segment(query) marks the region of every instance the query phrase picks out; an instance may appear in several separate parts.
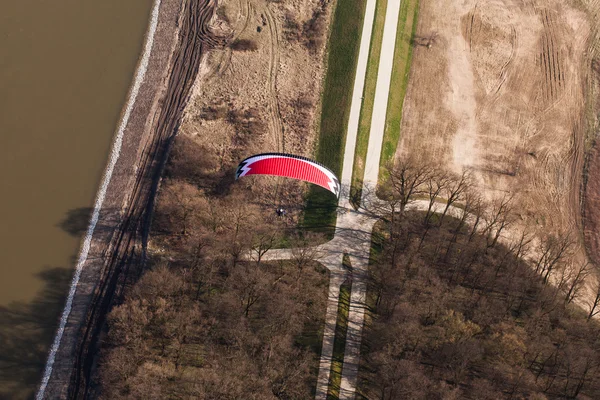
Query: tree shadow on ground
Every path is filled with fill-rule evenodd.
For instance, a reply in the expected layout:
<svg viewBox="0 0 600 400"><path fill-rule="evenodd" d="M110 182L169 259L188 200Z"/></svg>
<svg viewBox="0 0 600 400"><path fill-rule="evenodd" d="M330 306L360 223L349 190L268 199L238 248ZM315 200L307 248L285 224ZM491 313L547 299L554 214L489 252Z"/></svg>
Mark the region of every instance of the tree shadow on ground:
<svg viewBox="0 0 600 400"><path fill-rule="evenodd" d="M197 143L191 138L184 135L178 135L170 152L164 176L169 179L184 181L203 189L208 193L216 197L226 197L230 192L232 187L235 182L235 172L237 165L237 159L235 161L227 160L214 154L214 149L210 149Z"/></svg>
<svg viewBox="0 0 600 400"><path fill-rule="evenodd" d="M82 207L68 210L63 220L56 225L58 227L72 236L77 237L81 237L88 230L90 221L94 208L92 207ZM95 231L100 231L114 227L118 221L120 216L119 210L115 209L109 209L103 208L100 212L98 221L95 228Z"/></svg>
<svg viewBox="0 0 600 400"><path fill-rule="evenodd" d="M68 291L73 271L68 268L53 267L40 272L37 276L44 282L44 286L31 302L14 302L6 306L0 306L0 399L32 399L40 382L47 357Z"/></svg>
<svg viewBox="0 0 600 400"><path fill-rule="evenodd" d="M64 219L56 225L66 232L73 236L79 236L86 232L88 228L91 215L92 215L93 209L92 207L82 207L69 210Z"/></svg>

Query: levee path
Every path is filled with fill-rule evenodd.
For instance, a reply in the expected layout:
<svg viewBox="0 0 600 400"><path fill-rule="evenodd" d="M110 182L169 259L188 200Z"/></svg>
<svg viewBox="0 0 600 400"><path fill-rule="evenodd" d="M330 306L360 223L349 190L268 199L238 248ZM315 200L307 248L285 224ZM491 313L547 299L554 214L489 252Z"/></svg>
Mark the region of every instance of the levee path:
<svg viewBox="0 0 600 400"><path fill-rule="evenodd" d="M47 362L44 376L37 395L38 400L94 397L95 384L91 380L96 363L97 350L107 311L114 300L120 297L124 284L139 275L143 266L147 237L155 196L170 145L178 127L203 55L207 49L216 44L208 28L216 3L212 0L185 2L181 0L155 0L144 49L113 146L111 156L97 196L91 222L79 257L66 306Z"/></svg>

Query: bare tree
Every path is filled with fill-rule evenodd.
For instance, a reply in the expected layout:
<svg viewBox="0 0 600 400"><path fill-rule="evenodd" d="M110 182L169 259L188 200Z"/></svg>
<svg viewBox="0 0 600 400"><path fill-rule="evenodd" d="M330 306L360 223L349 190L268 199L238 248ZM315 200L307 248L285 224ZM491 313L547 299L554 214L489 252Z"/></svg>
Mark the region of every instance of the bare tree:
<svg viewBox="0 0 600 400"><path fill-rule="evenodd" d="M478 213L476 206L477 203L480 203L480 197L479 197L468 192L465 195L465 203L459 220L457 225L453 231L453 234L449 242L443 259L445 263L448 262L449 255L457 242L459 236L467 224L468 219L473 216L473 212Z"/></svg>
<svg viewBox="0 0 600 400"><path fill-rule="evenodd" d="M535 265L535 272L541 276L544 284L548 283L549 279L561 262L570 255L573 244L573 242L569 234L562 235L557 238L550 235L545 237L541 242L539 251L540 255Z"/></svg>
<svg viewBox="0 0 600 400"><path fill-rule="evenodd" d="M592 302L587 318L588 321L592 319L593 317L599 313L600 313L600 281L599 281L595 284L597 285L594 299Z"/></svg>
<svg viewBox="0 0 600 400"><path fill-rule="evenodd" d="M449 177L447 184L443 191L446 199L446 205L439 220L439 226L442 226L445 217L450 207L451 207L458 201L464 198L464 197L472 186L471 174L469 170L464 170L462 174L458 177L453 176Z"/></svg>
<svg viewBox="0 0 600 400"><path fill-rule="evenodd" d="M269 284L268 286L267 278L261 269L257 266L256 266L241 273L235 274L233 278L235 290L238 295L244 316L248 317L250 311L260 298L267 293Z"/></svg>
<svg viewBox="0 0 600 400"><path fill-rule="evenodd" d="M208 228L213 234L217 234L222 232L226 225L227 221L227 217L224 212L225 206L220 199L214 198L207 198L207 205L202 216L202 226Z"/></svg>
<svg viewBox="0 0 600 400"><path fill-rule="evenodd" d="M513 249L516 261L521 262L528 253L529 247L533 240L533 236L526 229L522 231L519 241L517 245Z"/></svg>
<svg viewBox="0 0 600 400"><path fill-rule="evenodd" d="M470 205L469 209L473 217L471 223L471 229L468 240L469 243L472 242L480 228L480 225L484 216L484 212L487 204L484 201L479 195L474 194L470 194L469 199L466 200Z"/></svg>
<svg viewBox="0 0 600 400"><path fill-rule="evenodd" d="M512 196L505 196L500 201L495 203L491 212L486 220L486 226L484 230L488 238L488 247L494 247L496 244L502 232L512 221L511 204L512 200Z"/></svg>
<svg viewBox="0 0 600 400"><path fill-rule="evenodd" d="M316 236L312 236L308 235L301 238L296 239L296 244L293 245L292 252L292 260L297 269L297 279L301 278L304 268L312 262L317 261L322 257L322 253L316 245Z"/></svg>
<svg viewBox="0 0 600 400"><path fill-rule="evenodd" d="M577 267L571 270L571 274L570 280L565 297L565 301L567 304L572 302L576 298L578 297L579 293L591 271L592 264L587 261L579 263Z"/></svg>
<svg viewBox="0 0 600 400"><path fill-rule="evenodd" d="M397 201L399 215L403 214L408 204L413 201L416 196L424 193L424 189L423 185L431 179L433 167L428 163L416 160L414 157L410 156L400 161L395 167L388 167L390 187L391 192L388 192L386 198L398 200Z"/></svg>
<svg viewBox="0 0 600 400"><path fill-rule="evenodd" d="M418 246L420 249L424 241L430 228L432 218L435 213L435 205L441 192L446 189L448 182L448 178L447 174L440 170L434 170L425 184L428 200L428 206L423 221L424 229Z"/></svg>
<svg viewBox="0 0 600 400"><path fill-rule="evenodd" d="M256 252L256 263L260 265L262 258L268 251L274 247L277 242L278 235L276 231L271 229L264 229L264 230L257 232L253 235L253 242L252 249L255 254Z"/></svg>
<svg viewBox="0 0 600 400"><path fill-rule="evenodd" d="M183 181L171 181L164 185L165 189L160 200L162 204L161 210L163 215L171 222L173 230L178 234L184 236L188 235L188 230L194 219L198 217L199 211L203 209L205 204L202 192L198 190L195 186Z"/></svg>

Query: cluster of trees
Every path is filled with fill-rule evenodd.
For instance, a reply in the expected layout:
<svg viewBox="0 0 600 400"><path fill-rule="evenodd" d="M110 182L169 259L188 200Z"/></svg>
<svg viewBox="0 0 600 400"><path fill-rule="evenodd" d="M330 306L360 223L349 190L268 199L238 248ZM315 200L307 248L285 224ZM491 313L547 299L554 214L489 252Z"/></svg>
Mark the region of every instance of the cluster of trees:
<svg viewBox="0 0 600 400"><path fill-rule="evenodd" d="M308 257L298 257L290 262L268 263L260 261L264 252L280 243L283 227L275 218L269 219L259 205L253 204L254 192L241 185L223 185L223 173L217 160L205 157L200 161L192 140L181 137L175 146L161 190L153 221L153 231L151 235L149 268L133 286L127 289L123 303L112 310L108 318L108 331L99 364L101 397L109 399L129 398L276 399L306 399L311 397L316 381L328 282L327 272ZM247 261L247 252L254 254L254 260Z"/></svg>
<svg viewBox="0 0 600 400"><path fill-rule="evenodd" d="M300 212L292 206L301 204L304 186L298 183L249 178L234 185L235 167L241 159L262 149L269 131L265 110L254 108L236 108L228 97L200 109L193 122L201 126L204 121L222 120L234 128L232 135L200 145L192 137L180 135L174 143L154 211L148 249L148 269L125 289L122 303L114 307L108 318L108 330L101 351L96 379L101 397L108 398L302 399L314 396L326 305L328 281L327 273L308 253L300 251L292 261L280 263L264 263L261 258L265 251L290 240L288 225ZM310 136L318 94L309 89L288 101L281 101L282 121L286 131L285 150L301 153L310 146ZM292 7L286 32L292 31L315 58L325 41L328 0L313 4L312 19L299 25L298 7ZM256 41L239 39L229 44L233 51L257 51ZM279 205L285 205L289 217L277 219L274 210ZM227 22L226 10L222 7L216 11ZM250 250L257 260L248 261L245 256Z"/></svg>
<svg viewBox="0 0 600 400"><path fill-rule="evenodd" d="M574 305L587 278L594 272L589 264L574 262L573 241L567 236L548 236L536 242L526 231L507 240L500 238L514 222L511 200L507 198L488 205L475 194L468 174L453 176L424 163L408 159L391 171L386 196L389 213L379 228L370 282L372 317L366 328L360 384L362 394L368 399L484 399L515 398L545 399L554 398L600 398L600 326L593 317L598 311L598 299L585 311ZM413 207L418 200L422 207Z"/></svg>

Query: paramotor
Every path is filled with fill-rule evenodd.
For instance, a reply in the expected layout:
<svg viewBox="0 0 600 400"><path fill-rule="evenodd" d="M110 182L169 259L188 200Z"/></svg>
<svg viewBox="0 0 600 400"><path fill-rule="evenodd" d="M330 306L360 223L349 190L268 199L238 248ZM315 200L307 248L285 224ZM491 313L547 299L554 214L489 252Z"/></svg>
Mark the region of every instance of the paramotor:
<svg viewBox="0 0 600 400"><path fill-rule="evenodd" d="M278 153L265 153L252 156L245 159L239 164L236 174L236 180L243 176L252 175L268 175L286 177L301 180L315 184L324 188L331 192L337 197L339 197L341 188L339 180L331 170L317 162L304 157L290 154Z"/></svg>

